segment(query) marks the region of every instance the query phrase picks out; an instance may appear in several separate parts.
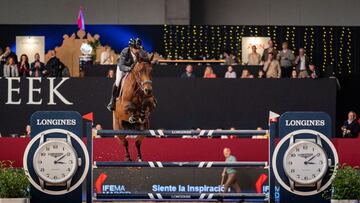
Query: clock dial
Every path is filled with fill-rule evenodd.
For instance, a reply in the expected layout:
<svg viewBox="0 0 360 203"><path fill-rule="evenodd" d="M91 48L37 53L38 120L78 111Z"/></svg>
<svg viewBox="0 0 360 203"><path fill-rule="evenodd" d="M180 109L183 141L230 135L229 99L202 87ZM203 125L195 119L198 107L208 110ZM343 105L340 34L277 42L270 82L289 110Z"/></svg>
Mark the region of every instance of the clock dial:
<svg viewBox="0 0 360 203"><path fill-rule="evenodd" d="M284 156L283 164L286 175L295 182L297 183L306 185L315 183L321 179L325 174L328 168L327 156L325 152L322 147L317 144L313 142L307 141L299 141L290 147L286 152Z"/></svg>
<svg viewBox="0 0 360 203"><path fill-rule="evenodd" d="M67 143L68 142L56 140L52 140L46 142L39 147L36 151L34 157L34 169L38 176L46 182L53 183L62 183L67 181L73 176L76 171L77 167L77 156L72 146Z"/></svg>

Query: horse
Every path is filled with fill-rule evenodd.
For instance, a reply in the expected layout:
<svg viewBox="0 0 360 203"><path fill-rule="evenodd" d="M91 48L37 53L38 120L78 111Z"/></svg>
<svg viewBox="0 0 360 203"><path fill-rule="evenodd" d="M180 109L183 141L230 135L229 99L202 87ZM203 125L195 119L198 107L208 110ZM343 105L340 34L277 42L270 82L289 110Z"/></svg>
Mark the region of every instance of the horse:
<svg viewBox="0 0 360 203"><path fill-rule="evenodd" d="M150 113L156 106L156 100L152 93L152 75L151 77L152 66L151 62L152 58L150 59L145 51L141 50L136 54L136 63L133 69L126 77L119 97L116 102L116 107L113 113L113 130L143 130L151 128L149 119ZM125 161L132 161L130 157L128 142L125 135L118 135L117 137L122 145L125 147ZM145 136L136 136L136 140L135 143L137 151L137 159L140 163L142 161L141 144Z"/></svg>

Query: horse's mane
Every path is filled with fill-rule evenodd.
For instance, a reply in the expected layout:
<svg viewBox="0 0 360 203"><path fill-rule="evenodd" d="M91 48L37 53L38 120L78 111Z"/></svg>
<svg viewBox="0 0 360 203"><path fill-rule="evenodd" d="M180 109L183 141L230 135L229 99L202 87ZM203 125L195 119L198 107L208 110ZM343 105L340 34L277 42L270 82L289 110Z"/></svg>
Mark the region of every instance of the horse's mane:
<svg viewBox="0 0 360 203"><path fill-rule="evenodd" d="M136 53L137 61L140 62L149 62L150 64L150 60L146 51L142 49L141 49Z"/></svg>

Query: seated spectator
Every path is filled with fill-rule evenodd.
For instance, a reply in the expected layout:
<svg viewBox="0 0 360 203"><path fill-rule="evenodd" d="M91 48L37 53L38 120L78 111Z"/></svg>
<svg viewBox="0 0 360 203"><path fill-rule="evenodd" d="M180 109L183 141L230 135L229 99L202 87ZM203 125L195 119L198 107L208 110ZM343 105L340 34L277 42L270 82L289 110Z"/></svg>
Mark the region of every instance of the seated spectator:
<svg viewBox="0 0 360 203"><path fill-rule="evenodd" d="M3 71L3 76L6 77L18 77L19 75L18 68L16 64L14 59L11 57L9 58L8 58L7 62L4 66Z"/></svg>
<svg viewBox="0 0 360 203"><path fill-rule="evenodd" d="M25 130L24 138L25 137L30 137L31 131L31 126L30 125L26 125Z"/></svg>
<svg viewBox="0 0 360 203"><path fill-rule="evenodd" d="M308 75L309 69L310 60L309 57L305 54L305 50L304 48L300 48L299 51L299 57L298 55L295 61L296 67L296 72L298 73L298 77L301 78L305 78L309 77L309 73Z"/></svg>
<svg viewBox="0 0 360 203"><path fill-rule="evenodd" d="M234 71L232 66L228 66L227 71L225 74L225 78L236 78L236 76L237 76L235 71Z"/></svg>
<svg viewBox="0 0 360 203"><path fill-rule="evenodd" d="M103 129L101 124L99 122L97 125L96 123L95 129L98 130L102 130Z"/></svg>
<svg viewBox="0 0 360 203"><path fill-rule="evenodd" d="M277 59L279 61L282 71L281 70L282 76L282 77L286 77L290 79L293 66L293 64L295 57L292 51L288 47L288 42L286 42L286 41L282 43L282 50L278 52Z"/></svg>
<svg viewBox="0 0 360 203"><path fill-rule="evenodd" d="M18 65L19 76L23 77L27 77L30 76L30 66L28 60L28 56L26 54L22 54L20 57L20 61Z"/></svg>
<svg viewBox="0 0 360 203"><path fill-rule="evenodd" d="M252 138L255 139L267 139L267 135L265 134L266 135L260 134L258 135L253 135ZM263 130L263 128L261 127L257 127L256 130Z"/></svg>
<svg viewBox="0 0 360 203"><path fill-rule="evenodd" d="M186 67L186 72L181 75L181 78L194 78L196 77L194 73L193 75L193 69L192 65L188 64Z"/></svg>
<svg viewBox="0 0 360 203"><path fill-rule="evenodd" d="M31 63L30 68L30 76L33 77L42 77L45 70L45 65L44 63L40 61L40 57L39 53L36 53L34 56L35 61Z"/></svg>
<svg viewBox="0 0 360 203"><path fill-rule="evenodd" d="M292 70L291 77L292 78L298 78L297 71L296 70Z"/></svg>
<svg viewBox="0 0 360 203"><path fill-rule="evenodd" d="M268 54L268 59L264 64L263 71L266 73L266 77L269 78L280 78L281 76L281 68L279 62L275 59L273 58L273 54L271 53Z"/></svg>
<svg viewBox="0 0 360 203"><path fill-rule="evenodd" d="M113 64L114 60L112 56L111 55L111 50L109 46L107 44L105 47L105 51L104 51L101 53L100 62L101 65L109 65Z"/></svg>
<svg viewBox="0 0 360 203"><path fill-rule="evenodd" d="M50 57L51 57L48 61L46 65L46 69L49 77L62 77L62 70L63 70L65 66L64 65L56 56L56 54L55 50L51 50L50 53Z"/></svg>
<svg viewBox="0 0 360 203"><path fill-rule="evenodd" d="M309 77L313 79L315 79L319 77L320 76L320 72L319 71L315 66L315 65L310 63L309 68L309 75L310 75Z"/></svg>
<svg viewBox="0 0 360 203"><path fill-rule="evenodd" d="M10 57L14 59L15 64L18 64L18 59L17 55L13 52L12 51L12 50L8 45L5 50L4 56L6 61L7 61Z"/></svg>
<svg viewBox="0 0 360 203"><path fill-rule="evenodd" d="M0 46L0 65L4 65L6 62L6 58L5 53L4 53L2 48Z"/></svg>
<svg viewBox="0 0 360 203"><path fill-rule="evenodd" d="M357 116L355 112L354 111L350 111L348 114L348 119L346 120L341 128L342 132L342 137L354 138L357 137L359 132L360 132L360 128L359 124L357 120Z"/></svg>
<svg viewBox="0 0 360 203"><path fill-rule="evenodd" d="M114 78L114 70L110 69L109 69L106 77L109 78Z"/></svg>
<svg viewBox="0 0 360 203"><path fill-rule="evenodd" d="M265 78L265 72L264 71L260 69L258 72L257 78Z"/></svg>
<svg viewBox="0 0 360 203"><path fill-rule="evenodd" d="M249 77L250 75L250 74L248 70L247 69L243 69L242 72L240 79L241 78L251 78Z"/></svg>
<svg viewBox="0 0 360 203"><path fill-rule="evenodd" d="M246 64L251 65L260 65L261 61L261 57L259 53L257 53L256 49L257 51L257 49L255 45L253 45L252 48L252 53L248 54L248 63Z"/></svg>
<svg viewBox="0 0 360 203"><path fill-rule="evenodd" d="M208 66L205 68L205 69L204 73L203 78L216 78L216 74L214 74L212 67Z"/></svg>

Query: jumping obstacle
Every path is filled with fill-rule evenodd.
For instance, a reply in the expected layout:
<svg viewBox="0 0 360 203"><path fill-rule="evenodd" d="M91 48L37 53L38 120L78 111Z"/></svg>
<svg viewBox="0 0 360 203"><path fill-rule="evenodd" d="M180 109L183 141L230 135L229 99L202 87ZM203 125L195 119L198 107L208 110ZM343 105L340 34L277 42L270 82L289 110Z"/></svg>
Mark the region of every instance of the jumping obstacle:
<svg viewBox="0 0 360 203"><path fill-rule="evenodd" d="M110 138L118 135L122 135L154 137L164 137L169 138L187 136L207 137L210 138L214 136L228 135L235 136L239 138L248 138L254 135L269 135L268 144L269 142L269 162L213 162L209 161L193 162L161 162L157 161L139 162L94 162L92 161L90 174L93 174L92 170L95 168L108 167L146 167L153 168L176 167L193 167L200 168L223 167L260 167L268 170L269 184L269 194L257 193L180 193L142 193L120 194L93 194L93 183L92 176L87 180L91 183L87 185L87 203L90 203L94 201L119 201L123 200L140 201L183 201L238 201L242 200L260 202L267 202L271 203L275 202L274 193L274 181L275 179L271 167L271 159L275 145L275 134L276 127L274 122L269 122L269 130L146 130L142 131L132 130L98 130L96 134L105 138ZM91 159L93 158L93 141L92 136L87 136L88 138L88 149ZM91 135L92 132L91 123L87 123L87 133Z"/></svg>
<svg viewBox="0 0 360 203"><path fill-rule="evenodd" d="M101 167L147 167L154 168L175 167L194 167L201 168L222 167L259 167L266 168L267 166L267 162L154 162L150 161L148 162L94 162L94 168Z"/></svg>
<svg viewBox="0 0 360 203"><path fill-rule="evenodd" d="M102 137L113 137L117 135L140 135L148 137L181 137L185 135L189 136L208 137L225 135L229 135L246 138L247 137L251 137L254 135L264 135L270 133L266 130L146 130L142 131L130 130L98 130L96 135L100 135Z"/></svg>

